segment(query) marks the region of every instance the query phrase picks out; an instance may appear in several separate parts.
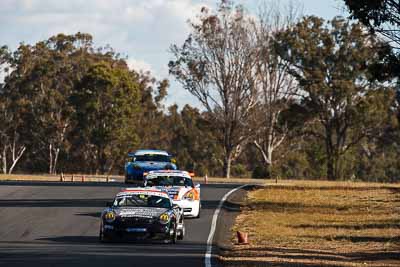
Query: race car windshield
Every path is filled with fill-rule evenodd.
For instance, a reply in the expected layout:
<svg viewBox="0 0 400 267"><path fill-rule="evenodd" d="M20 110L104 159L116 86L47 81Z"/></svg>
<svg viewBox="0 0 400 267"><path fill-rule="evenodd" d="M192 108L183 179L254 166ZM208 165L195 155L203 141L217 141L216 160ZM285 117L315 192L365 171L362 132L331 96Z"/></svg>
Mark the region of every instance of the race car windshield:
<svg viewBox="0 0 400 267"><path fill-rule="evenodd" d="M113 206L116 207L149 207L166 208L170 209L171 207L171 203L169 199L165 197L151 195L141 194L136 194L138 195L133 195L117 197L114 201Z"/></svg>
<svg viewBox="0 0 400 267"><path fill-rule="evenodd" d="M134 157L134 161L145 161L162 162L171 162L170 156L157 154L145 154L143 155L137 155Z"/></svg>
<svg viewBox="0 0 400 267"><path fill-rule="evenodd" d="M157 176L159 177L152 178L147 181L147 186L186 186L193 187L193 183L191 179L185 177L179 176Z"/></svg>

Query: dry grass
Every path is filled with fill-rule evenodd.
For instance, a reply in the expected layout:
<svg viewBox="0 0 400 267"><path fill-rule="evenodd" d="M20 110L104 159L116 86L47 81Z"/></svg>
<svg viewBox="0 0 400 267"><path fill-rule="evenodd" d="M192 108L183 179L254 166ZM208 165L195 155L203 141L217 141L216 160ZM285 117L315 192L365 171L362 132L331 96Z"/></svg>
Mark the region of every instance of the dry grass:
<svg viewBox="0 0 400 267"><path fill-rule="evenodd" d="M239 230L248 232L251 245L241 246L235 246L225 261L231 264L246 266L261 266L266 263L278 266L400 266L400 185L394 185L359 183L347 183L309 182L295 182L269 186L265 188L250 192L246 201L244 210L238 218L233 230ZM235 243L235 236L231 239Z"/></svg>

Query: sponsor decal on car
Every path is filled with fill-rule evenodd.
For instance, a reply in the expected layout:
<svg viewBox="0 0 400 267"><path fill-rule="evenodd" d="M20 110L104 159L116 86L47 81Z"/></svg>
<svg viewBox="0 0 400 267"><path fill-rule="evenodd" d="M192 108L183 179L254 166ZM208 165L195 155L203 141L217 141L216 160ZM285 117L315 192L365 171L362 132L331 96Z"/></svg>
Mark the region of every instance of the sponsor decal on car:
<svg viewBox="0 0 400 267"><path fill-rule="evenodd" d="M166 209L160 208L131 208L127 209L124 209L119 212L119 216L127 218L132 217L152 218L166 211Z"/></svg>

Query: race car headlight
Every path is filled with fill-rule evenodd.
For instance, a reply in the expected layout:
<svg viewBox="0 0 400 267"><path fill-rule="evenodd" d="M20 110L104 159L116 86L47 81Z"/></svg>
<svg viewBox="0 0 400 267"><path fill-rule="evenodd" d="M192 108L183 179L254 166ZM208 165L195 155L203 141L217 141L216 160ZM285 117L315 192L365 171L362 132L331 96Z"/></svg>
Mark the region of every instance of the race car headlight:
<svg viewBox="0 0 400 267"><path fill-rule="evenodd" d="M192 200L194 200L194 193L191 191L190 191L184 195L183 199Z"/></svg>
<svg viewBox="0 0 400 267"><path fill-rule="evenodd" d="M161 214L159 218L160 222L160 223L164 224L168 223L170 218L168 214L164 213L165 214Z"/></svg>
<svg viewBox="0 0 400 267"><path fill-rule="evenodd" d="M197 200L199 199L198 194L195 194L197 193L193 191L195 190L190 190L192 191L188 191L183 197L183 199L190 200L190 201Z"/></svg>
<svg viewBox="0 0 400 267"><path fill-rule="evenodd" d="M110 211L104 214L104 220L109 223L113 222L114 221L116 217L114 212Z"/></svg>

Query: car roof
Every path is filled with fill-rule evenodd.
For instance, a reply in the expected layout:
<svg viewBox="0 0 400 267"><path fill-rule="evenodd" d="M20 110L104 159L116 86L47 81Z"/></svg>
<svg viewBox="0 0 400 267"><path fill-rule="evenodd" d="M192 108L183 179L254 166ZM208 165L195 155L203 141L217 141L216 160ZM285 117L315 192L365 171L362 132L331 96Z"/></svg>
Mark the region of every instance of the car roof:
<svg viewBox="0 0 400 267"><path fill-rule="evenodd" d="M157 155L161 155L170 156L170 154L168 152L161 150L143 149L142 150L138 150L134 152L129 152L128 155L131 156L137 156L149 154Z"/></svg>
<svg viewBox="0 0 400 267"><path fill-rule="evenodd" d="M168 192L165 190L152 187L135 187L131 188L125 188L120 191L117 195L117 196L130 195L135 195L139 194L152 195L164 197L169 198Z"/></svg>
<svg viewBox="0 0 400 267"><path fill-rule="evenodd" d="M192 178L189 173L190 172L179 170L154 170L156 171L151 171L147 174L146 179L150 179L154 178L158 176L169 176L173 175L176 176L180 176L191 179Z"/></svg>

